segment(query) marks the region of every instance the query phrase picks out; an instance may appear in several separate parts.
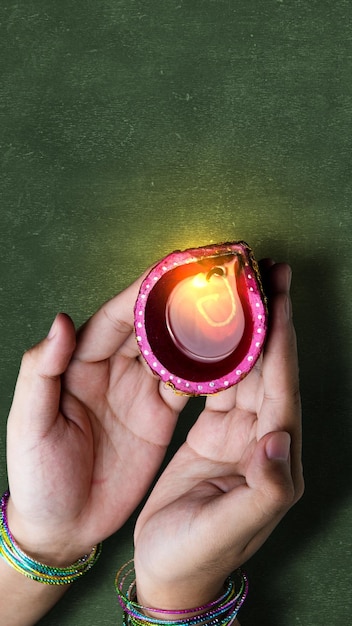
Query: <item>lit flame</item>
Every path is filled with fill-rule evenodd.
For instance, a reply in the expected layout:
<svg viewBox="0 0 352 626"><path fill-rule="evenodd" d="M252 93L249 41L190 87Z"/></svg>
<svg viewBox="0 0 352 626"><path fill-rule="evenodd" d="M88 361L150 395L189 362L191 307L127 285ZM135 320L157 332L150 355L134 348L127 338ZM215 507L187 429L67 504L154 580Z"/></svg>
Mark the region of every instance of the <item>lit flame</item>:
<svg viewBox="0 0 352 626"><path fill-rule="evenodd" d="M209 294L197 299L196 304L197 309L207 323L213 327L222 327L228 325L232 321L236 314L236 304L233 292L226 276L218 276L223 280L229 296L231 305L231 310L227 318L219 322L215 322L207 313L204 307L205 303L210 301L217 302L220 297L220 293ZM193 278L192 284L197 287L202 287L206 286L207 280L204 274L198 274Z"/></svg>
<svg viewBox="0 0 352 626"><path fill-rule="evenodd" d="M198 289L199 289L203 288L207 286L207 282L206 275L203 273L199 273L193 277L192 282L192 286L193 286Z"/></svg>

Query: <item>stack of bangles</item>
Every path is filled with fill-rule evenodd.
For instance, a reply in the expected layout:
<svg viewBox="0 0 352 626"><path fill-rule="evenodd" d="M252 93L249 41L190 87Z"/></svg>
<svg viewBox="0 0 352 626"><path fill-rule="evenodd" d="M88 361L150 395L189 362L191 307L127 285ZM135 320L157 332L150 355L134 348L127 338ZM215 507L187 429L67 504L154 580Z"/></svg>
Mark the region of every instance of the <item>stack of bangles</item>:
<svg viewBox="0 0 352 626"><path fill-rule="evenodd" d="M115 583L118 599L124 613L123 626L150 626L154 625L177 626L194 626L198 625L211 626L230 626L234 624L238 613L248 593L248 581L244 572L240 569L236 570L233 575L226 580L223 593L218 599L199 607L181 610L157 609L140 605L137 601L136 583L134 575L133 561L129 561L117 572ZM145 613L153 613L168 614L168 619L157 619ZM169 616L175 616L170 620Z"/></svg>
<svg viewBox="0 0 352 626"><path fill-rule="evenodd" d="M0 556L11 566L20 573L33 580L48 585L66 585L72 583L83 575L93 567L100 555L102 547L101 543L93 547L90 553L83 556L72 565L64 568L46 565L39 562L26 555L20 548L12 535L7 522L7 506L9 498L9 493L7 490L2 497L0 505L1 509L0 524Z"/></svg>

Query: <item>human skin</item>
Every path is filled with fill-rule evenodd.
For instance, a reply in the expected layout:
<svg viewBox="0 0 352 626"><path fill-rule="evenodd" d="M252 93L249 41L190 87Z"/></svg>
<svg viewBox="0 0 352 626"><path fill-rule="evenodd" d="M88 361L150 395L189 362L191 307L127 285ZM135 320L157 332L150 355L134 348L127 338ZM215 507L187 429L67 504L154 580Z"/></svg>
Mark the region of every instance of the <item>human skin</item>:
<svg viewBox="0 0 352 626"><path fill-rule="evenodd" d="M62 314L57 317L49 336L24 355L8 423L8 472L11 495L8 511L9 526L18 543L26 553L44 563L61 566L70 564L120 527L145 494L159 467L186 399L173 393L152 376L140 359L133 331L133 305L140 285L139 281L104 305L76 335L71 319ZM300 458L300 412L297 359L288 290L290 272L287 265L270 265L267 269L271 323L263 360L239 386L207 399L205 408L180 449L158 482L137 523L135 536L138 600L154 607L183 609L208 602L218 594L228 573L249 558L261 545L281 518L304 491ZM43 585L28 579L0 559L1 615L6 626L32 626L59 600L66 588Z"/></svg>

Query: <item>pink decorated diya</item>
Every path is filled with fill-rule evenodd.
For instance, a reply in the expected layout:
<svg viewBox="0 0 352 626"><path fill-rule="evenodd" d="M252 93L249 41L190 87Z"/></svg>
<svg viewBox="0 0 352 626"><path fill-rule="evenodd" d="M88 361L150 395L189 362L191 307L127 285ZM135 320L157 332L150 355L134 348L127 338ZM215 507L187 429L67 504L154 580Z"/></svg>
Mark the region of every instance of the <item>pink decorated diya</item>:
<svg viewBox="0 0 352 626"><path fill-rule="evenodd" d="M135 331L142 355L153 372L176 391L189 395L209 395L233 386L245 377L253 367L262 350L267 330L267 309L257 264L249 247L245 242L231 242L222 244L173 252L157 264L150 272L141 285L135 308Z"/></svg>

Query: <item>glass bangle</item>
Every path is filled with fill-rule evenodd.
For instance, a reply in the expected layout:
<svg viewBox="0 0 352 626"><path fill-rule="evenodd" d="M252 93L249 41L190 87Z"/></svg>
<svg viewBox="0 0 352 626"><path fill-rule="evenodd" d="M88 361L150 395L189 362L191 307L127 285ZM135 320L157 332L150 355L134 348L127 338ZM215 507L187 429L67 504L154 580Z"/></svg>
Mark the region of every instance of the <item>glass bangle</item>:
<svg viewBox="0 0 352 626"><path fill-rule="evenodd" d="M153 608L140 605L137 601L137 592L133 566L133 561L129 561L121 567L116 576L115 585L120 605L124 613L124 626L149 626L153 625L170 626L194 626L204 624L208 626L230 626L234 621L247 595L248 589L248 581L244 572L240 569L236 570L226 581L224 585L224 593L217 599L207 604L194 608L176 610ZM150 617L144 612L155 612L175 616L174 620Z"/></svg>

